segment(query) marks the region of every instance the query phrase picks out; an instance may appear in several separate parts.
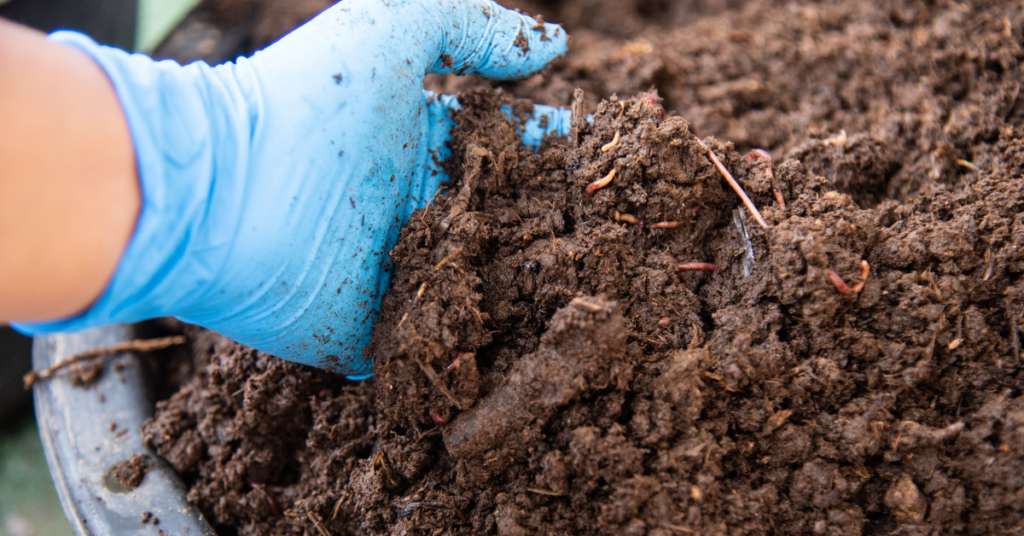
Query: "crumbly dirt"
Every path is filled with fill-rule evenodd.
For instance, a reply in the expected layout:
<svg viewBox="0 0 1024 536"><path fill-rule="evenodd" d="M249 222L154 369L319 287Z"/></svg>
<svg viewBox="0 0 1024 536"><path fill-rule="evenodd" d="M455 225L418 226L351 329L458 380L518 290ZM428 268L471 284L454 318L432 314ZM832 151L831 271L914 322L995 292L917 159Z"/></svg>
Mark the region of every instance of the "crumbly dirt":
<svg viewBox="0 0 1024 536"><path fill-rule="evenodd" d="M114 464L109 471L117 483L124 487L126 490L130 491L138 487L144 479L146 474L153 466L153 462L148 455L142 454L135 454L130 459Z"/></svg>
<svg viewBox="0 0 1024 536"><path fill-rule="evenodd" d="M89 388L101 378L106 362L102 359L93 359L93 360L71 365L69 372L69 380L74 387Z"/></svg>
<svg viewBox="0 0 1024 536"><path fill-rule="evenodd" d="M534 5L551 21L567 20L574 39L569 57L535 79L462 93L447 192L411 218L390 258L396 269L372 343L376 380L358 383L269 356L190 326L193 374L144 428L147 443L184 475L192 500L224 534L717 534L1004 534L1024 529L1024 422L1019 329L1024 317L1024 130L1020 92L1024 7L1008 3L712 3L697 11L687 2L567 0ZM526 113L516 96L574 108L572 140L549 140L538 153L522 147L501 105ZM703 145L711 148L746 190L771 227L762 230L709 161ZM433 76L430 87L465 90L479 82ZM715 271L679 270L682 263L713 263ZM598 189L586 188L616 170L611 182Z"/></svg>

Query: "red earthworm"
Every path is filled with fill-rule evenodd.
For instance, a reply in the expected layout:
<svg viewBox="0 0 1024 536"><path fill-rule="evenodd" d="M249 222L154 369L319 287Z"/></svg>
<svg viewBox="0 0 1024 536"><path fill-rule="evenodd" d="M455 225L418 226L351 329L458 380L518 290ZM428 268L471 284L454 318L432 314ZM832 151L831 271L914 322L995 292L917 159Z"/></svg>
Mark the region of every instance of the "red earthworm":
<svg viewBox="0 0 1024 536"><path fill-rule="evenodd" d="M660 118L664 118L666 114L664 106L658 102L659 98L656 94L646 96L643 100L650 105L656 108L659 112Z"/></svg>
<svg viewBox="0 0 1024 536"><path fill-rule="evenodd" d="M774 197L782 210L786 209L785 201L781 192L777 187L775 183L772 167L772 158L769 152L762 149L754 149L747 157L748 161L750 161L761 158L768 160L768 165L766 168L766 173L770 182Z"/></svg>
<svg viewBox="0 0 1024 536"><path fill-rule="evenodd" d="M837 290L839 292L845 296L851 296L856 294L834 270L828 269L828 278Z"/></svg>
<svg viewBox="0 0 1024 536"><path fill-rule="evenodd" d="M870 272L870 266L867 261L861 261L862 275L862 281L854 285L852 288L848 286L840 275L833 270L828 269L828 279L839 292L845 296L852 296L860 292L864 287Z"/></svg>
<svg viewBox="0 0 1024 536"><path fill-rule="evenodd" d="M620 132L617 130L611 142L605 145L601 148L601 152L606 152L612 149L617 146L620 140Z"/></svg>
<svg viewBox="0 0 1024 536"><path fill-rule="evenodd" d="M851 289L858 294L865 286L867 281L870 274L870 266L867 261L862 260L861 263L862 273L861 277L862 281L854 285L855 286Z"/></svg>
<svg viewBox="0 0 1024 536"><path fill-rule="evenodd" d="M715 264L699 262L685 262L677 264L677 271L692 271L715 272L717 268Z"/></svg>
<svg viewBox="0 0 1024 536"><path fill-rule="evenodd" d="M640 220L634 216L629 214L621 213L616 211L613 213L613 217L616 221L620 221L632 224L640 223Z"/></svg>
<svg viewBox="0 0 1024 536"><path fill-rule="evenodd" d="M279 518L282 514L280 506L272 495L268 493L262 484L257 484L247 479L248 482L251 487L259 491L264 497L274 516Z"/></svg>
<svg viewBox="0 0 1024 536"><path fill-rule="evenodd" d="M613 169L608 175L603 178L593 182L586 187L586 192L589 194L593 194L595 191L604 187L611 183L615 176L618 170Z"/></svg>

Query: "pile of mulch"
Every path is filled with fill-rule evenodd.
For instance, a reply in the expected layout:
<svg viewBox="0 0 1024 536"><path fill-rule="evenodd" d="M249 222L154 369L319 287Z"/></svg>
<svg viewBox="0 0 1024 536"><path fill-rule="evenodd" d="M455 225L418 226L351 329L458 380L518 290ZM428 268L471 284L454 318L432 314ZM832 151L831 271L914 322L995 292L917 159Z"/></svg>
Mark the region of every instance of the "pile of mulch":
<svg viewBox="0 0 1024 536"><path fill-rule="evenodd" d="M1020 93L1024 6L1007 3L722 3L697 13L688 2L563 1L534 6L550 21L566 20L574 39L569 56L544 75L491 90L472 79L430 77L431 88L463 91L447 192L411 218L390 258L396 269L373 338L376 379L359 383L260 353L191 326L192 351L180 365L192 373L145 427L145 438L188 482L190 498L224 534L991 534L1024 530L1024 421L1019 330L1024 314L1024 144ZM529 107L514 97L574 107L572 139L548 140L537 154L522 146L500 106ZM761 228L708 159L707 146L742 185L769 224Z"/></svg>

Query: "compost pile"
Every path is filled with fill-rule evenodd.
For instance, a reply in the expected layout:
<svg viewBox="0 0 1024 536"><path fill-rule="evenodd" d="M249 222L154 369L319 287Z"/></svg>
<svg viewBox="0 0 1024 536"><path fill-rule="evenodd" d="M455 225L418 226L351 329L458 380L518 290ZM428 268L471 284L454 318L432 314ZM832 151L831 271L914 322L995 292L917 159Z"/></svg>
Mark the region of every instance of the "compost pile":
<svg viewBox="0 0 1024 536"><path fill-rule="evenodd" d="M188 328L194 347L186 368L195 372L144 428L148 444L184 475L192 500L224 534L867 534L1010 533L1024 529L1024 424L1019 329L1024 317L1024 150L1020 91L1024 6L1007 3L747 3L693 15L688 3L583 0L535 6L575 35L570 56L544 75L494 89L472 89L479 81L432 76L433 89L463 90L447 191L410 219L390 257L396 268L373 339L376 380L358 383L268 356L197 328ZM522 146L501 105L528 116L530 104L515 97L574 107L571 138L547 141L538 153ZM769 224L762 229L709 161L710 148L739 181Z"/></svg>

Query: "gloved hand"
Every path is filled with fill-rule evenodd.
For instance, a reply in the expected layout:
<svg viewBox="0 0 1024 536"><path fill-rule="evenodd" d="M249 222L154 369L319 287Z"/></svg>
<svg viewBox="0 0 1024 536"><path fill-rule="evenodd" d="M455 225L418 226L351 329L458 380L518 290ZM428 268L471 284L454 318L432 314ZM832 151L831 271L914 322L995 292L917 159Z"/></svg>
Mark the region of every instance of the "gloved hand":
<svg viewBox="0 0 1024 536"><path fill-rule="evenodd" d="M459 72L501 79L526 77L565 52L567 36L561 26L539 23L486 0L345 0L253 57L214 67L198 62L184 67L100 46L80 34L60 32L50 38L85 51L108 73L122 105L132 133L144 204L134 234L105 293L88 311L71 319L17 326L28 333L71 331L114 322L132 322L170 314L274 355L357 377L368 377L372 367L364 355L389 277L388 255L411 211L426 204L446 177L437 164L447 157L454 97L438 97L422 89L423 74ZM566 111L538 106L533 119L523 126L525 143L537 144L546 133L566 133L570 119Z"/></svg>

